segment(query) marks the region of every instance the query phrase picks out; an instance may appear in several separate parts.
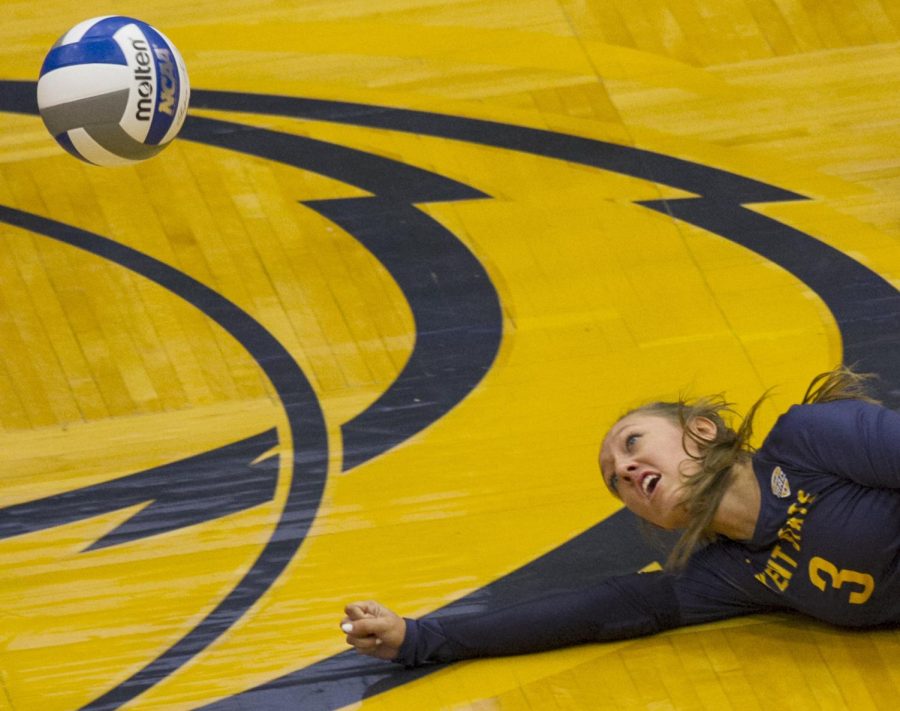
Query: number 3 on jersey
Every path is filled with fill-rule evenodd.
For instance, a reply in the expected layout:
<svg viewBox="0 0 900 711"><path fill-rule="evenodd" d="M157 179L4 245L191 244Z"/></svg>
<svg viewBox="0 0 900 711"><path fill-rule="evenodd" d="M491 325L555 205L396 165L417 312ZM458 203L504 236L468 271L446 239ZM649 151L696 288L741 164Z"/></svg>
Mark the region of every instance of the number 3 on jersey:
<svg viewBox="0 0 900 711"><path fill-rule="evenodd" d="M809 578L816 587L822 591L826 590L826 580L823 574L830 578L832 588L839 589L845 585L861 586L862 590L851 591L848 601L852 604L864 604L870 597L874 590L875 585L874 578L868 574L846 569L840 570L831 562L817 556L811 559L809 563Z"/></svg>

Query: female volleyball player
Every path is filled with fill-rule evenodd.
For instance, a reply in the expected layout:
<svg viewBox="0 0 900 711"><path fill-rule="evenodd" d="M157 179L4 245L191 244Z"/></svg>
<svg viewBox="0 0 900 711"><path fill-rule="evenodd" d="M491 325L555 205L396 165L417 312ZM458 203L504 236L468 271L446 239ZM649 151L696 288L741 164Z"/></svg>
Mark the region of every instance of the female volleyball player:
<svg viewBox="0 0 900 711"><path fill-rule="evenodd" d="M900 413L884 408L866 395L864 377L843 367L815 378L802 402L781 416L758 451L749 445L757 402L736 430L727 424L728 405L716 397L680 403L654 403L631 412L619 420L606 435L600 451L600 469L610 491L640 517L662 528L684 530L664 571L613 577L594 587L522 603L506 609L442 620L407 620L375 602L348 604L342 625L349 643L361 653L411 666L481 656L525 653L580 643L630 638L677 627L763 611L792 610L838 625L861 627L900 623Z"/></svg>

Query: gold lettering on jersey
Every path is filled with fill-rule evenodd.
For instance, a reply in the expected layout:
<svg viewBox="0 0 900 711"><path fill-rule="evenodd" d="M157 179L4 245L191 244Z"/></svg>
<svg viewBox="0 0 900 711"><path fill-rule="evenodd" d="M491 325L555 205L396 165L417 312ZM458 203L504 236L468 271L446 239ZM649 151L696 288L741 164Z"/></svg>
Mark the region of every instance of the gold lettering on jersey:
<svg viewBox="0 0 900 711"><path fill-rule="evenodd" d="M795 551L800 552L801 530L806 516L808 512L808 507L816 497L800 490L795 501L787 508L788 518L785 522L785 524L779 531L778 536L779 540L784 541L791 545Z"/></svg>
<svg viewBox="0 0 900 711"><path fill-rule="evenodd" d="M808 568L810 580L821 591L826 591L826 581L822 574L826 575L830 580L832 589L840 589L846 586L850 587L849 604L863 604L868 601L874 591L875 585L874 577L869 574L845 569L838 569L832 562L817 556L810 560ZM862 590L853 590L857 585Z"/></svg>
<svg viewBox="0 0 900 711"><path fill-rule="evenodd" d="M783 527L778 532L779 543L774 546L763 571L755 575L756 579L768 587L779 592L784 592L790 584L791 579L797 568L799 562L790 554L800 552L802 528L810 507L816 497L800 489L796 498L787 509L788 516Z"/></svg>

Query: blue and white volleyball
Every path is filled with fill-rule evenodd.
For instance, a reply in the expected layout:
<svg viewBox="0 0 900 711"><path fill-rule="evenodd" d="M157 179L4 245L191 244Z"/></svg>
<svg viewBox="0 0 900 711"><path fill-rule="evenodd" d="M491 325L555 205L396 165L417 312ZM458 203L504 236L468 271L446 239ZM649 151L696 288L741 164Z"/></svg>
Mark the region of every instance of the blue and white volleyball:
<svg viewBox="0 0 900 711"><path fill-rule="evenodd" d="M189 82L183 60L176 48L162 33L142 21L122 16L104 16L81 22L66 33L50 49L41 69L37 89L37 103L45 125L60 145L71 154L92 164L109 166L133 163L152 157L174 139L183 125L189 101Z"/></svg>

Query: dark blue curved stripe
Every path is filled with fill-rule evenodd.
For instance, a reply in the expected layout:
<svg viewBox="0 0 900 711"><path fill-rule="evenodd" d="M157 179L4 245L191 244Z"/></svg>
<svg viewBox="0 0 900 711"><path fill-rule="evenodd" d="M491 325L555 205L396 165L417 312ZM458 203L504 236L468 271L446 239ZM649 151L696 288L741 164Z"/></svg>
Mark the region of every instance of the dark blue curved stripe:
<svg viewBox="0 0 900 711"><path fill-rule="evenodd" d="M376 198L359 198L306 203L354 236L384 265L408 300L415 323L416 342L411 356L394 382L372 405L342 426L344 470L361 464L412 437L429 424L437 421L467 396L489 371L498 351L502 335L502 312L497 293L482 265L462 243L441 224L407 202Z"/></svg>
<svg viewBox="0 0 900 711"><path fill-rule="evenodd" d="M731 239L785 269L819 295L831 312L841 333L844 348L843 361L861 371L878 374L879 380L876 384L879 396L890 408L900 408L900 292L888 281L842 252L798 230L764 215L723 200L697 199L646 201L640 204Z"/></svg>
<svg viewBox="0 0 900 711"><path fill-rule="evenodd" d="M270 456L258 461L278 444L277 429L271 428L265 432L207 451L92 485L0 508L0 539L24 535L140 505L145 506L82 550L89 551L122 544L203 523L271 501L275 494L280 468L280 456Z"/></svg>
<svg viewBox="0 0 900 711"><path fill-rule="evenodd" d="M371 251L395 279L410 307L416 324L416 340L411 356L399 376L373 404L342 427L345 470L365 462L410 438L443 416L471 392L488 372L498 352L502 334L502 313L498 295L480 262L449 230L414 206L419 203L484 198L486 194L440 175L379 156L309 138L191 116L182 133L183 138L250 154L312 171L361 188L375 195L370 198L318 201L307 204L345 229Z"/></svg>
<svg viewBox="0 0 900 711"><path fill-rule="evenodd" d="M306 535L317 511L327 474L328 454L325 424L316 395L302 371L284 347L252 317L224 297L183 273L149 256L101 236L62 223L0 205L0 221L58 240L110 260L162 286L194 306L216 322L245 347L269 378L285 409L294 451L293 464L287 500L282 514L267 543L249 570L230 593L188 634L130 678L84 707L96 711L117 708L157 683L203 650L234 624L267 590L293 557Z"/></svg>
<svg viewBox="0 0 900 711"><path fill-rule="evenodd" d="M412 110L316 99L202 90L194 90L191 100L191 107L287 116L433 136L517 151L571 162L658 182L709 197L720 196L727 200L744 203L807 199L802 195L726 171L647 150L573 135L483 120Z"/></svg>
<svg viewBox="0 0 900 711"><path fill-rule="evenodd" d="M40 77L51 71L64 67L83 64L104 64L127 65L127 61L120 47L113 39L103 38L91 41L56 46L48 52L40 71Z"/></svg>
<svg viewBox="0 0 900 711"><path fill-rule="evenodd" d="M179 137L185 139L247 154L314 172L360 188L380 197L400 202L419 203L486 198L485 194L469 186L429 171L397 161L316 139L225 121L189 116Z"/></svg>

